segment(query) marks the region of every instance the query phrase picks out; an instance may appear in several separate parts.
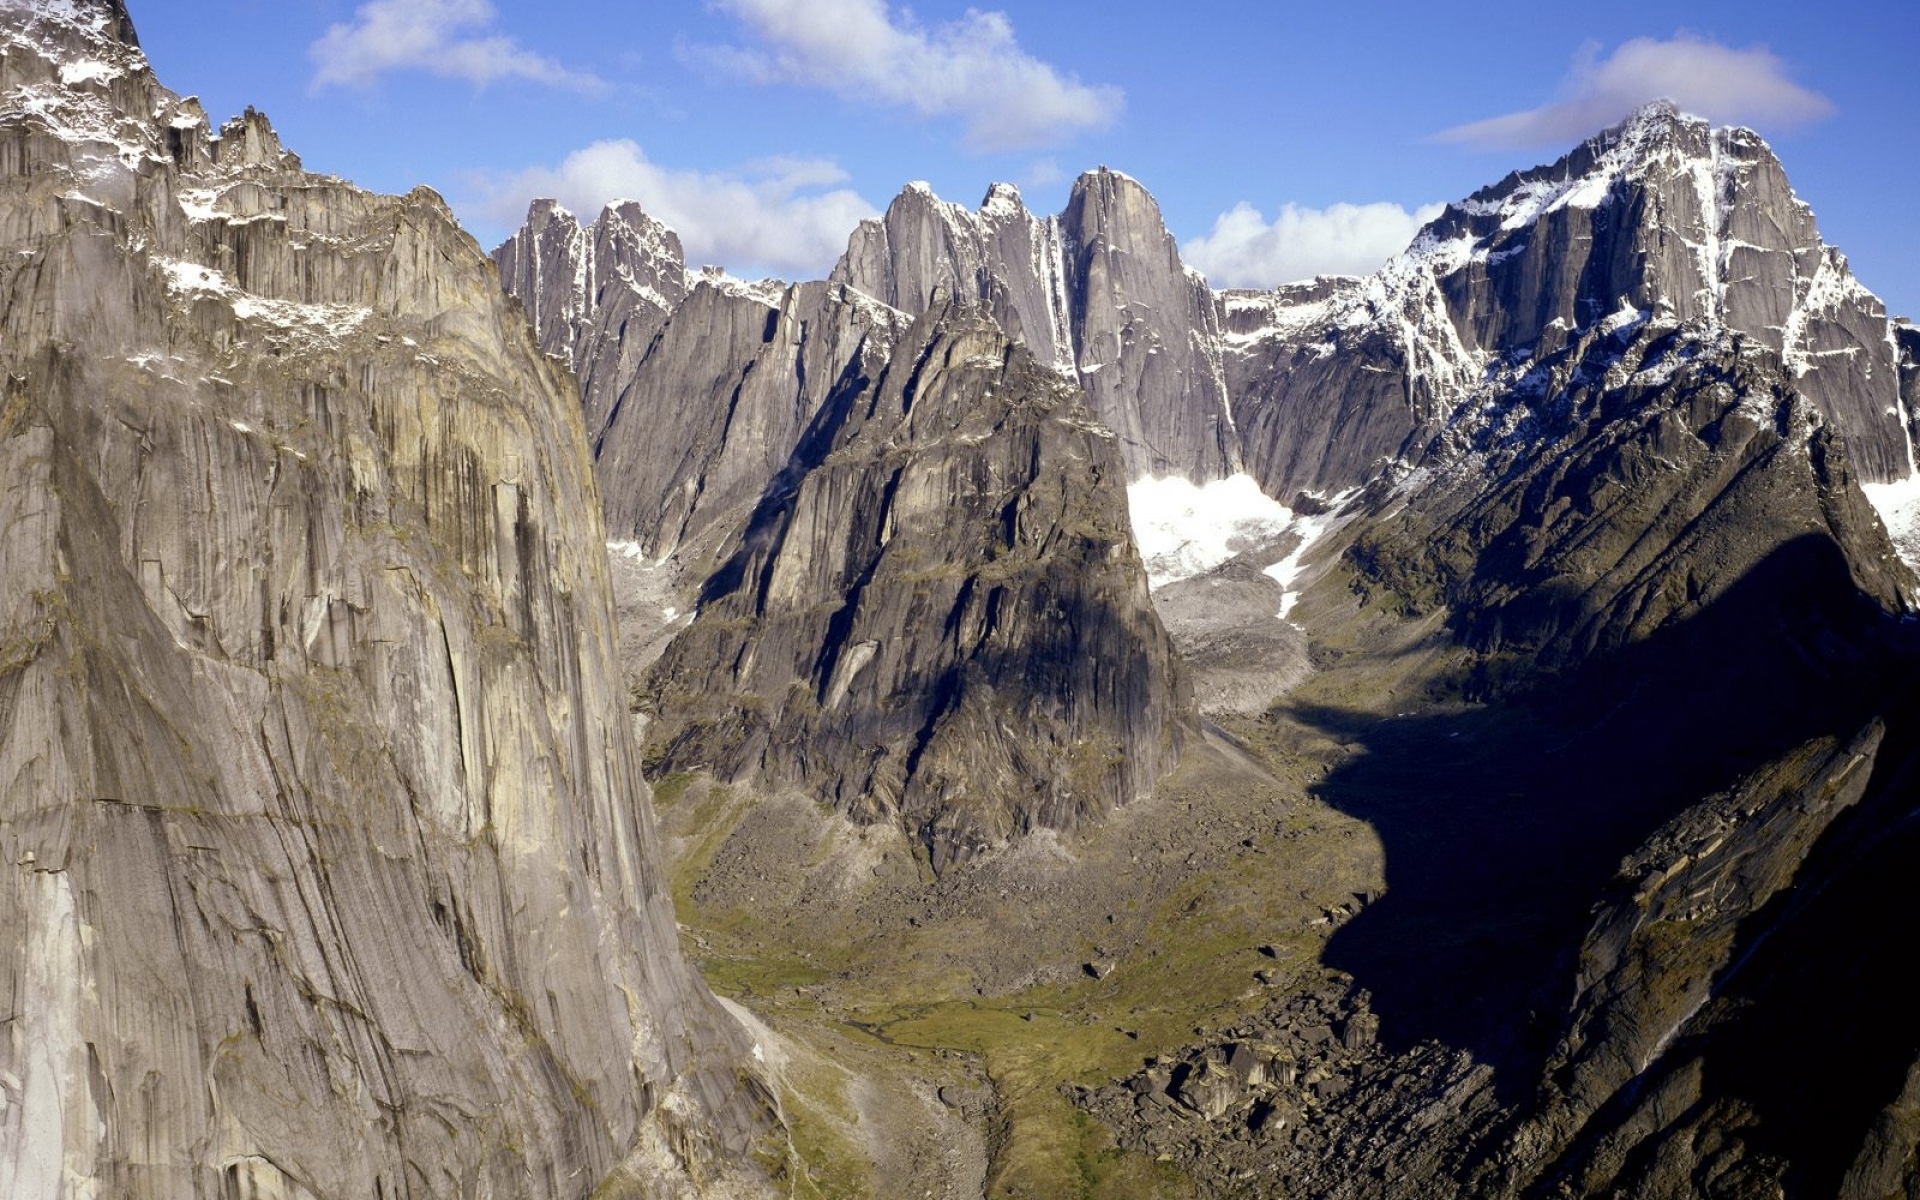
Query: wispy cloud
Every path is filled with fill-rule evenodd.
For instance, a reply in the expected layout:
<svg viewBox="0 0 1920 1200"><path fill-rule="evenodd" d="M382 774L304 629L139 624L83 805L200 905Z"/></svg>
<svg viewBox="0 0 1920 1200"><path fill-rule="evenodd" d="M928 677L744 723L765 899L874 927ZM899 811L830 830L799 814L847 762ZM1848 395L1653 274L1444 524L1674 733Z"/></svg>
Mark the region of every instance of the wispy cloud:
<svg viewBox="0 0 1920 1200"><path fill-rule="evenodd" d="M678 233L692 264L718 264L741 272L765 271L791 278L823 277L845 247L855 225L879 211L844 184L848 176L835 163L814 159L781 158L752 163L724 173L664 167L649 160L636 142L623 139L596 142L567 156L557 167L539 166L507 176L477 176L478 210L511 228L519 223L532 199L551 196L585 219L592 219L609 201L631 198Z"/></svg>
<svg viewBox="0 0 1920 1200"><path fill-rule="evenodd" d="M351 23L334 24L308 51L316 69L311 85L317 90L330 86L366 87L390 71L415 70L480 86L516 79L579 91L598 91L607 86L597 76L570 68L527 49L510 37L489 32L498 14L489 0L374 0L358 7Z"/></svg>
<svg viewBox="0 0 1920 1200"><path fill-rule="evenodd" d="M1459 126L1437 134L1437 140L1485 148L1528 149L1574 141L1616 122L1649 101L1668 98L1684 110L1716 122L1791 128L1822 119L1836 111L1831 100L1789 79L1785 62L1762 46L1737 49L1681 33L1668 41L1640 37L1624 43L1603 59L1597 42L1584 46L1577 55L1555 103Z"/></svg>
<svg viewBox="0 0 1920 1200"><path fill-rule="evenodd" d="M1123 109L1124 95L1118 87L1088 85L1023 51L1005 13L969 10L960 19L929 29L917 24L905 10L896 16L885 0L716 0L717 6L742 21L761 44L757 47L703 47L687 50L688 58L760 83L788 83L825 89L851 101L904 109L926 118L956 118L964 124L966 145L977 151L1004 151L1056 144L1082 132L1108 127Z"/></svg>
<svg viewBox="0 0 1920 1200"><path fill-rule="evenodd" d="M1408 245L1419 228L1442 212L1444 205L1427 205L1411 212L1393 203L1337 203L1321 209L1285 204L1270 223L1251 205L1244 202L1218 217L1211 231L1182 245L1183 259L1206 275L1216 287L1268 287L1327 274L1361 275L1371 273Z"/></svg>

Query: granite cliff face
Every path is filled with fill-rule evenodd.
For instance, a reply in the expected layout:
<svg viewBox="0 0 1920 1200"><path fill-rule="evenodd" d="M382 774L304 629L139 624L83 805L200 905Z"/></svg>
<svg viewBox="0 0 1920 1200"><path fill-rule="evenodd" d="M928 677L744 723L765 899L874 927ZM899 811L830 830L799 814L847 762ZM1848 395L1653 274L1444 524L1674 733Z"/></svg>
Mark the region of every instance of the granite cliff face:
<svg viewBox="0 0 1920 1200"><path fill-rule="evenodd" d="M1096 415L1117 434L1130 478L1176 475L1203 482L1238 470L1239 448L1221 364L1216 310L1205 281L1183 266L1154 198L1132 178L1103 168L1079 178L1063 214L1042 220L1027 212L1016 188L994 184L977 214L939 200L920 184L904 190L882 219L861 224L831 277L909 312L921 312L938 286L983 302L1008 334L1085 387Z"/></svg>
<svg viewBox="0 0 1920 1200"><path fill-rule="evenodd" d="M1150 792L1194 730L1190 693L1148 597L1145 574L1125 523L1124 472L1111 434L1094 421L1079 390L1009 341L986 313L940 296L903 337L876 378L849 378L835 391L702 596L698 615L654 668L647 691L658 722L650 738L665 770L709 766L722 777L801 789L864 822L896 821L921 843L937 871L1035 828L1070 829Z"/></svg>
<svg viewBox="0 0 1920 1200"><path fill-rule="evenodd" d="M1585 332L1649 319L1703 322L1747 337L1781 357L1795 383L1844 438L1864 481L1887 481L1910 474L1909 432L1896 410L1898 382L1885 308L1853 278L1842 255L1821 241L1810 210L1794 194L1772 150L1750 130L1712 128L1665 105L1652 105L1551 165L1513 174L1449 208L1422 231L1409 251L1365 281L1226 298L1232 340L1226 366L1249 468L1274 495L1362 484L1394 458L1417 463L1431 438L1492 374L1513 362L1551 355Z"/></svg>
<svg viewBox="0 0 1920 1200"><path fill-rule="evenodd" d="M493 253L505 288L527 305L542 351L570 362L579 378L589 434L598 433L661 325L690 290L679 237L631 201L611 203L589 227L549 199L533 203L524 227Z"/></svg>
<svg viewBox="0 0 1920 1200"><path fill-rule="evenodd" d="M607 567L572 379L542 357L483 256L432 192L380 197L303 170L256 112L212 132L198 105L156 84L118 0L0 6L0 480L0 927L0 993L12 999L0 1050L0 1194L325 1199L382 1195L670 1195L726 1186L767 1126L763 1096L742 1072L747 1041L680 958L615 664Z"/></svg>
<svg viewBox="0 0 1920 1200"><path fill-rule="evenodd" d="M903 315L843 286L817 282L790 286L746 287L725 278L703 279L675 310L626 378L594 441L610 534L637 542L651 557L662 558L684 547L699 562L744 523L834 389L877 374L907 322Z"/></svg>

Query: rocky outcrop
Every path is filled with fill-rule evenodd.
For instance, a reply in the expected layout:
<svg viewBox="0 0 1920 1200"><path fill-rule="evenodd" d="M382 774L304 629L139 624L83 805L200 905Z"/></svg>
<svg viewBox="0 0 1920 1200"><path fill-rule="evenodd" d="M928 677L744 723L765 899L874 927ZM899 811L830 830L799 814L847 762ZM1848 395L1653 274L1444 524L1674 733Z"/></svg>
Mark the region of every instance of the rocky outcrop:
<svg viewBox="0 0 1920 1200"><path fill-rule="evenodd" d="M570 362L579 378L588 431L596 434L604 425L620 392L627 386L656 332L691 289L679 236L628 199L608 205L589 227L552 200L535 200L521 229L493 252L505 288L526 305L542 350Z"/></svg>
<svg viewBox="0 0 1920 1200"><path fill-rule="evenodd" d="M0 612L0 925L15 932L0 952L0 1194L325 1199L382 1195L689 1195L740 1169L765 1126L764 1096L742 1072L749 1046L680 958L616 666L606 560L572 377L543 358L482 253L430 191L382 197L301 170L256 112L210 134L203 112L155 83L117 2L0 8Z"/></svg>
<svg viewBox="0 0 1920 1200"><path fill-rule="evenodd" d="M1920 329L1904 319L1898 319L1892 325L1897 362L1900 401L1915 443L1920 445Z"/></svg>
<svg viewBox="0 0 1920 1200"><path fill-rule="evenodd" d="M700 561L743 524L832 392L877 375L907 321L903 315L840 285L814 283L769 289L743 287L723 278L702 280L673 314L630 372L594 443L610 534L635 541L655 559L688 546L688 556Z"/></svg>
<svg viewBox="0 0 1920 1200"><path fill-rule="evenodd" d="M1896 383L1885 307L1852 277L1844 257L1821 241L1810 209L1794 195L1779 162L1760 137L1745 129L1718 129L1657 103L1548 166L1518 173L1451 206L1378 275L1333 297L1300 292L1277 298L1270 332L1237 337L1227 367L1249 467L1273 494L1362 484L1390 456L1417 463L1434 431L1473 398L1485 372L1519 360L1549 356L1590 330L1645 320L1706 323L1741 335L1777 354L1795 383L1843 438L1864 481L1900 479L1909 473L1908 434L1891 410Z"/></svg>
<svg viewBox="0 0 1920 1200"><path fill-rule="evenodd" d="M1032 828L1070 829L1150 792L1193 730L1191 696L1148 598L1146 576L1125 524L1124 473L1112 435L1093 420L1079 391L1008 340L984 312L943 299L915 322L875 380L849 378L836 390L701 599L699 614L654 668L646 691L657 722L649 741L663 770L711 767L722 777L802 790L863 822L896 821L918 840L938 871Z"/></svg>
<svg viewBox="0 0 1920 1200"><path fill-rule="evenodd" d="M1799 582L1827 576L1818 604L1840 606L1857 594L1888 613L1911 611L1917 587L1860 493L1846 449L1814 407L1789 384L1769 352L1706 327L1648 327L1633 334L1596 334L1536 365L1441 439L1432 468L1403 487L1392 512L1357 535L1349 552L1360 589L1414 613L1444 607L1461 639L1493 659L1513 660L1527 672L1558 669L1630 646L1715 604L1787 548L1820 539L1832 566Z"/></svg>
<svg viewBox="0 0 1920 1200"><path fill-rule="evenodd" d="M1610 1187L1599 1171L1602 1161L1619 1171L1629 1145L1646 1137L1607 1135L1606 1109L1673 1068L1665 1057L1686 1058L1685 1044L1719 991L1734 978L1741 964L1736 961L1757 940L1755 926L1777 919L1767 905L1806 878L1805 863L1816 842L1867 790L1886 731L1877 720L1851 740L1823 739L1802 747L1725 794L1709 798L1673 820L1624 862L1581 949L1580 968L1565 1035L1548 1062L1535 1115L1514 1135L1515 1162L1527 1164L1527 1174L1552 1176L1553 1165L1577 1138L1605 1150L1591 1151L1575 1194L1604 1194ZM1661 1175L1697 1176L1701 1163L1663 1165Z"/></svg>
<svg viewBox="0 0 1920 1200"><path fill-rule="evenodd" d="M977 213L937 198L925 183L914 183L899 193L882 218L865 221L855 230L831 278L913 314L927 310L938 290L948 295L977 298L1011 339L1026 344L1037 359L1068 375L1074 372L1076 354L1068 308L1066 257L1059 218L1039 218L1027 210L1019 190L1008 184L993 184Z"/></svg>
<svg viewBox="0 0 1920 1200"><path fill-rule="evenodd" d="M937 287L982 302L1013 338L1084 386L1096 415L1117 433L1130 478L1176 475L1203 482L1237 471L1240 454L1220 359L1217 313L1205 281L1184 267L1154 199L1139 183L1104 168L1080 177L1061 216L1041 219L1027 212L1016 188L996 183L976 214L937 199L924 185L911 185L893 202L884 218L861 224L832 277L911 313L923 310Z"/></svg>

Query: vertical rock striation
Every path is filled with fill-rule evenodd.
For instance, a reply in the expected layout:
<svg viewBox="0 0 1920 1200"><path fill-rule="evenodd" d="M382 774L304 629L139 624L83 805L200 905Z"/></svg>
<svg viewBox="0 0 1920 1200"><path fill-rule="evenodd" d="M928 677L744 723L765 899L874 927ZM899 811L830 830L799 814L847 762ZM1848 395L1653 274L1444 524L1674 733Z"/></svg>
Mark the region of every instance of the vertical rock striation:
<svg viewBox="0 0 1920 1200"><path fill-rule="evenodd" d="M1749 129L1717 129L1659 102L1550 165L1516 173L1448 208L1381 272L1332 296L1298 291L1275 304L1264 336L1248 328L1232 344L1227 369L1249 468L1273 494L1341 488L1365 482L1392 458L1418 462L1430 440L1500 367L1551 355L1586 332L1646 322L1694 324L1737 333L1776 353L1795 383L1842 436L1863 479L1878 483L1909 474L1908 433L1894 411L1898 384L1885 307L1851 275L1844 256L1821 240L1811 211L1794 193L1770 147Z"/></svg>
<svg viewBox="0 0 1920 1200"><path fill-rule="evenodd" d="M864 222L855 232L832 277L909 312L922 311L938 288L982 301L1008 334L1086 388L1095 414L1117 433L1129 477L1179 475L1199 482L1227 476L1238 469L1239 451L1221 363L1217 312L1205 280L1184 267L1154 199L1138 182L1104 167L1080 177L1061 216L1041 219L1027 212L1016 188L996 183L976 214L937 199L922 183L910 186L895 200L882 220Z"/></svg>
<svg viewBox="0 0 1920 1200"><path fill-rule="evenodd" d="M690 545L697 560L743 525L761 495L787 462L802 433L835 389L877 373L906 322L903 315L843 286L820 283L754 289L724 278L703 279L677 308L630 372L594 441L609 532L635 541L656 558Z"/></svg>
<svg viewBox="0 0 1920 1200"><path fill-rule="evenodd" d="M939 298L905 336L876 380L849 379L835 392L702 598L699 615L654 668L647 690L659 720L651 738L667 769L712 766L725 776L802 789L864 822L896 821L922 842L936 871L1034 828L1068 829L1149 792L1194 730L1190 692L1148 598L1145 574L1125 523L1124 472L1111 434L1093 421L1078 390L1011 342L982 310Z"/></svg>
<svg viewBox="0 0 1920 1200"><path fill-rule="evenodd" d="M574 216L552 200L536 200L522 229L493 252L504 286L526 305L542 350L570 362L579 378L589 434L597 434L660 327L690 290L679 236L628 199L608 205L591 225L582 227Z"/></svg>
<svg viewBox="0 0 1920 1200"><path fill-rule="evenodd" d="M211 133L201 109L155 83L118 0L73 0L61 5L0 5L0 701L0 927L0 991L12 1005L0 1041L0 1194L327 1199L384 1195L668 1195L720 1184L764 1129L764 1104L741 1073L745 1043L679 956L615 664L607 568L572 379L541 356L482 254L430 191L382 197L303 171L256 112Z"/></svg>

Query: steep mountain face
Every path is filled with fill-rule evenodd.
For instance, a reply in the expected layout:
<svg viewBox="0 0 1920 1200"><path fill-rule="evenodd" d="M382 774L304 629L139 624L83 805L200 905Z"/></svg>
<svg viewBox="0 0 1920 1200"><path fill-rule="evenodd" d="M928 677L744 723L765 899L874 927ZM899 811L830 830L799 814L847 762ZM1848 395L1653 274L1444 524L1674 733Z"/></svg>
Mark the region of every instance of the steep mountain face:
<svg viewBox="0 0 1920 1200"><path fill-rule="evenodd" d="M430 191L386 198L305 171L252 111L212 134L199 107L156 84L118 0L0 6L0 361L0 855L1 993L12 998L0 1049L0 1194L323 1199L385 1195L685 1195L726 1186L767 1124L763 1094L742 1072L748 1042L680 958L616 666L606 559L572 380L542 357L481 253Z"/></svg>
<svg viewBox="0 0 1920 1200"><path fill-rule="evenodd" d="M893 202L884 218L860 225L831 277L909 312L921 312L938 286L984 303L1006 331L1086 388L1096 415L1117 433L1130 478L1177 475L1201 482L1236 472L1240 455L1221 365L1216 307L1204 280L1184 267L1154 199L1134 179L1104 168L1080 177L1062 215L1042 220L1027 212L1016 188L994 184L977 214L937 199L922 185L911 185Z"/></svg>
<svg viewBox="0 0 1920 1200"><path fill-rule="evenodd" d="M1765 351L1698 322L1595 333L1530 367L1478 410L1451 425L1430 469L1409 478L1389 515L1366 524L1348 552L1363 591L1380 590L1409 612L1438 607L1448 611L1462 642L1490 656L1512 658L1531 672L1551 670L1644 641L1660 629L1714 605L1788 547L1818 536L1842 569L1833 603L1857 594L1888 613L1915 607L1915 581L1896 556L1860 491L1845 445Z"/></svg>
<svg viewBox="0 0 1920 1200"><path fill-rule="evenodd" d="M937 198L923 182L905 187L881 219L864 221L851 235L848 248L830 277L910 313L926 311L939 289L951 296L977 297L1009 337L1027 345L1036 358L1069 376L1075 371L1076 351L1068 309L1066 254L1059 218L1040 218L1027 211L1019 189L1009 184L993 184L977 214Z"/></svg>
<svg viewBox="0 0 1920 1200"><path fill-rule="evenodd" d="M1902 318L1891 326L1898 358L1901 401L1910 421L1920 405L1920 330Z"/></svg>
<svg viewBox="0 0 1920 1200"><path fill-rule="evenodd" d="M651 739L666 770L710 766L723 777L801 789L864 822L895 821L918 839L939 871L1032 828L1068 829L1148 793L1194 730L1190 694L1148 598L1145 574L1124 522L1124 473L1112 435L1092 420L1079 391L1006 338L988 315L940 296L906 334L876 379L848 378L834 393L702 598L698 616L654 668L648 690L658 723Z"/></svg>
<svg viewBox="0 0 1920 1200"><path fill-rule="evenodd" d="M1587 330L1644 319L1702 320L1746 336L1779 354L1800 389L1840 432L1863 479L1878 482L1909 475L1908 431L1893 408L1897 383L1885 308L1852 277L1843 256L1821 241L1809 209L1795 196L1770 148L1749 130L1712 128L1665 105L1653 105L1550 166L1517 173L1449 208L1423 231L1410 250L1360 286L1330 285L1268 299L1270 328L1259 332L1255 300L1228 301L1229 323L1242 329L1226 365L1250 469L1273 494L1356 485L1381 465L1369 452L1418 461L1428 439L1490 372L1519 360L1549 355ZM1358 453L1316 434L1349 428L1362 431Z"/></svg>
<svg viewBox="0 0 1920 1200"><path fill-rule="evenodd" d="M1085 1099L1132 1147L1175 1155L1207 1187L1228 1195L1233 1179L1276 1178L1287 1193L1329 1197L1890 1194L1839 1188L1844 1173L1895 1185L1910 1172L1917 1131L1901 1092L1920 1043L1920 1025L1898 1004L1866 1004L1846 1034L1826 1030L1818 1014L1833 977L1805 973L1783 944L1845 979L1874 980L1893 968L1891 920L1870 907L1911 864L1911 704L1913 581L1862 498L1844 445L1767 349L1698 320L1592 332L1505 381L1504 399L1454 423L1423 469L1370 490L1341 567L1355 599L1341 608L1323 590L1309 619L1335 683L1306 696L1352 696L1382 664L1366 649L1402 626L1434 628L1434 669L1391 679L1392 720L1299 698L1296 717L1358 746L1319 786L1323 799L1368 822L1384 841L1388 891L1327 940L1323 962L1351 976L1344 997L1308 1021L1282 1003L1175 1060ZM1849 1068L1814 1053L1760 1068L1764 1046L1802 1042L1844 1044ZM1154 1114L1171 1105L1205 1118L1173 1138Z"/></svg>
<svg viewBox="0 0 1920 1200"><path fill-rule="evenodd" d="M787 463L801 435L834 390L876 375L908 322L902 314L837 284L819 283L755 289L721 278L702 280L675 310L630 372L594 441L609 530L614 536L633 540L655 559L687 546L698 560L744 524L764 491Z"/></svg>
<svg viewBox="0 0 1920 1200"><path fill-rule="evenodd" d="M678 236L629 200L608 205L591 225L583 227L572 214L549 199L532 204L525 225L493 253L507 291L525 303L543 351L570 362L579 378L589 433L599 431L659 328L691 289Z"/></svg>

